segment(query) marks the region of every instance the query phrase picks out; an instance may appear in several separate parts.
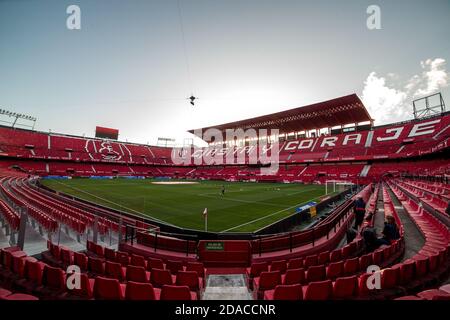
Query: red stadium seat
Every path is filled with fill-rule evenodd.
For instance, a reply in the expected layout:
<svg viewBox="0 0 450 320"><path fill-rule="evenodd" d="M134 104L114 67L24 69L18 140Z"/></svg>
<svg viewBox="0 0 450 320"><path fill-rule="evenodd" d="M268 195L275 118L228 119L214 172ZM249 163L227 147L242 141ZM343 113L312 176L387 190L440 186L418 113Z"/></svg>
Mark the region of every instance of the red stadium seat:
<svg viewBox="0 0 450 320"><path fill-rule="evenodd" d="M309 268L311 266L316 266L318 263L318 259L317 255L309 255L311 256L307 256L304 261L304 268Z"/></svg>
<svg viewBox="0 0 450 320"><path fill-rule="evenodd" d="M150 278L150 272L148 272L142 267L129 265L126 269L126 277L127 281L139 282L146 283L144 282L149 282Z"/></svg>
<svg viewBox="0 0 450 320"><path fill-rule="evenodd" d="M8 295L1 299L5 300L28 301L32 301L39 300L39 298L35 296L27 294L19 293L15 293L10 295Z"/></svg>
<svg viewBox="0 0 450 320"><path fill-rule="evenodd" d="M135 266L140 266L145 268L146 266L146 261L144 257L139 255L132 254L131 257L130 263L128 264Z"/></svg>
<svg viewBox="0 0 450 320"><path fill-rule="evenodd" d="M65 276L65 272L60 268L56 268L46 265L45 265L43 270L42 281L42 287L37 288L36 291L44 295L51 295L53 296L58 295L64 292L66 288Z"/></svg>
<svg viewBox="0 0 450 320"><path fill-rule="evenodd" d="M108 248L106 248L105 247L104 252L105 259L114 262L116 262L117 257L116 255L116 251L112 249Z"/></svg>
<svg viewBox="0 0 450 320"><path fill-rule="evenodd" d="M415 300L423 300L425 299L415 296L413 296L409 295L411 296L404 296L397 298L393 299L396 300L408 300L406 301Z"/></svg>
<svg viewBox="0 0 450 320"><path fill-rule="evenodd" d="M148 258L147 261L147 270L150 271L153 269L165 269L163 261L160 259L152 258Z"/></svg>
<svg viewBox="0 0 450 320"><path fill-rule="evenodd" d="M282 274L286 272L287 268L287 264L286 260L281 260L277 261L273 261L270 266L270 271L280 271Z"/></svg>
<svg viewBox="0 0 450 320"><path fill-rule="evenodd" d="M264 300L302 300L303 296L302 286L299 284L293 284L291 285L280 285L276 286L274 290L268 290L264 292Z"/></svg>
<svg viewBox="0 0 450 320"><path fill-rule="evenodd" d="M305 277L305 272L303 268L300 268L296 269L288 269L285 274L282 275L282 284L285 285L300 284L304 284L306 280Z"/></svg>
<svg viewBox="0 0 450 320"><path fill-rule="evenodd" d="M197 300L197 296L196 293L190 291L189 287L187 286L186 286L185 286L163 285L161 292L160 300Z"/></svg>
<svg viewBox="0 0 450 320"><path fill-rule="evenodd" d="M186 266L186 271L196 271L199 277L204 278L205 276L205 270L202 262L188 262Z"/></svg>
<svg viewBox="0 0 450 320"><path fill-rule="evenodd" d="M318 256L318 264L321 265L329 263L330 259L330 253L327 251L323 252L321 252Z"/></svg>
<svg viewBox="0 0 450 320"><path fill-rule="evenodd" d="M110 277L116 279L120 281L124 281L125 279L125 267L124 267L119 263L108 261L106 261L105 264L105 273L104 271L105 276Z"/></svg>
<svg viewBox="0 0 450 320"><path fill-rule="evenodd" d="M259 277L261 273L261 272L265 272L268 271L268 263L266 262L259 262L255 263L252 263L250 267L248 268L247 269L247 274L249 278Z"/></svg>
<svg viewBox="0 0 450 320"><path fill-rule="evenodd" d="M360 258L356 257L354 258L353 258L345 260L344 265L344 274L347 275L351 275L356 274L359 270L359 259Z"/></svg>
<svg viewBox="0 0 450 320"><path fill-rule="evenodd" d="M352 297L357 295L358 287L358 280L357 276L352 276L348 277L345 277L337 278L333 286L333 298L338 299L343 299Z"/></svg>
<svg viewBox="0 0 450 320"><path fill-rule="evenodd" d="M150 276L150 281L154 287L160 288L165 285L172 285L174 282L174 276L172 276L170 271L169 270L159 269L152 269Z"/></svg>
<svg viewBox="0 0 450 320"><path fill-rule="evenodd" d="M384 289L390 289L396 286L398 282L398 269L387 268L381 271L381 288Z"/></svg>
<svg viewBox="0 0 450 320"><path fill-rule="evenodd" d="M281 284L281 275L279 271L271 271L267 272L261 272L260 276L253 279L253 287L255 291L257 294L258 299L264 298L263 297L263 293L265 290L269 290L274 289L277 285Z"/></svg>
<svg viewBox="0 0 450 320"><path fill-rule="evenodd" d="M103 260L99 258L89 257L88 260L88 269L89 271L99 275L103 275L105 271L105 267L104 262Z"/></svg>
<svg viewBox="0 0 450 320"><path fill-rule="evenodd" d="M290 259L288 262L288 269L298 269L303 267L303 259L299 258L293 258L295 259Z"/></svg>
<svg viewBox="0 0 450 320"><path fill-rule="evenodd" d="M338 277L342 276L344 272L344 264L341 260L340 262L334 262L329 264L326 269L326 275L327 279L329 279L333 280Z"/></svg>
<svg viewBox="0 0 450 320"><path fill-rule="evenodd" d="M128 266L130 261L130 258L128 254L129 253L117 251L116 254L116 260L119 264L120 262L122 266Z"/></svg>
<svg viewBox="0 0 450 320"><path fill-rule="evenodd" d="M326 300L331 299L333 292L333 288L332 281L330 280L324 280L326 281L312 282L307 285L308 286L303 287L303 294L304 300Z"/></svg>
<svg viewBox="0 0 450 320"><path fill-rule="evenodd" d="M436 289L432 289L424 291L423 291L417 294L418 297L428 300L450 300L450 294L447 293L443 291Z"/></svg>
<svg viewBox="0 0 450 320"><path fill-rule="evenodd" d="M17 280L16 285L22 290L31 293L34 289L42 284L42 277L44 265L43 263L37 261L37 262L27 260L25 263L24 274L24 279Z"/></svg>
<svg viewBox="0 0 450 320"><path fill-rule="evenodd" d="M110 279L99 276L95 278L94 287L94 295L95 299L104 300L119 300L124 299L126 286L124 284L120 284L117 279Z"/></svg>
<svg viewBox="0 0 450 320"><path fill-rule="evenodd" d="M307 282L313 282L325 280L326 275L326 271L325 266L321 265L322 266L313 266L309 267L306 273L306 278Z"/></svg>
<svg viewBox="0 0 450 320"><path fill-rule="evenodd" d="M189 287L191 291L199 291L200 289L203 285L202 280L195 271L179 271L176 277L176 285L181 286L187 286Z"/></svg>
<svg viewBox="0 0 450 320"><path fill-rule="evenodd" d="M338 249L336 250L335 250L331 252L330 253L330 262L336 262L341 260L341 251L342 250Z"/></svg>
<svg viewBox="0 0 450 320"><path fill-rule="evenodd" d="M80 278L80 288L78 289L75 287L71 289L67 288L67 292L71 295L84 298L91 299L93 296L93 290L95 281L93 278L89 278L87 274L83 273L82 274L78 274Z"/></svg>
<svg viewBox="0 0 450 320"><path fill-rule="evenodd" d="M125 297L126 300L155 300L157 299L157 295L155 294L155 290L151 284L149 283L144 283L138 282L128 281L126 286ZM143 268L141 267L136 267L139 268Z"/></svg>
<svg viewBox="0 0 450 320"><path fill-rule="evenodd" d="M182 261L170 260L168 260L166 264L166 269L167 269L174 275L176 275L178 272L183 270L183 265Z"/></svg>
<svg viewBox="0 0 450 320"><path fill-rule="evenodd" d="M360 271L366 271L368 266L372 265L372 254L365 254L367 255L362 255L359 259L359 261Z"/></svg>
<svg viewBox="0 0 450 320"><path fill-rule="evenodd" d="M78 266L81 270L87 270L88 268L88 257L83 253L78 252L74 252L74 264Z"/></svg>
<svg viewBox="0 0 450 320"><path fill-rule="evenodd" d="M405 285L409 284L412 279L414 278L415 267L415 263L413 260L407 259L409 260L406 260L401 264L400 269L399 284L404 285Z"/></svg>
<svg viewBox="0 0 450 320"><path fill-rule="evenodd" d="M450 284L448 284L441 286L439 289L439 290L447 293L450 294Z"/></svg>

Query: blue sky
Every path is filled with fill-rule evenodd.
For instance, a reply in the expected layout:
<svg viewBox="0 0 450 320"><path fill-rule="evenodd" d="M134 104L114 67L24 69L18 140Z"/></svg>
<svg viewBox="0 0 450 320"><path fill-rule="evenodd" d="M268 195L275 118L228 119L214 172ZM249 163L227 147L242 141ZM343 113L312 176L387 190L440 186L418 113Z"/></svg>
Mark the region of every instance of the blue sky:
<svg viewBox="0 0 450 320"><path fill-rule="evenodd" d="M30 114L38 118L36 129L92 136L96 125L119 128L121 140L156 143L156 138L160 136L182 139L188 129L231 121L296 107L356 92L363 99L371 114L380 124L410 118L411 102L415 97L441 90L447 103L450 96L448 64L450 60L450 0L421 1L409 0L383 1L347 0L341 1L179 0L183 29L179 16L177 0L157 1L83 0L0 0L0 108ZM67 30L66 25L66 7L76 3L81 9L81 30ZM381 30L369 30L366 26L367 6L377 4L381 10ZM195 107L191 107L186 99L192 93L200 99ZM182 33L187 44L184 51Z"/></svg>

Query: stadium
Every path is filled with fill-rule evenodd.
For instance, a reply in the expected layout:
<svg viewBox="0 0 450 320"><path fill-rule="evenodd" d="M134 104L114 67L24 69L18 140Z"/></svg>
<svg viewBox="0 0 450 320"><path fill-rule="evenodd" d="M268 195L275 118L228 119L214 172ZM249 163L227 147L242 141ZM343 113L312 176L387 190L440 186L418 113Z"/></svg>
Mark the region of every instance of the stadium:
<svg viewBox="0 0 450 320"><path fill-rule="evenodd" d="M358 94L354 93L315 103L219 124L186 130L204 143L202 147L190 142L175 147L138 143L119 139L119 129L96 126L95 137L34 129L37 119L14 110L0 109L0 115L6 119L0 127L0 300L354 300L450 300L450 148L450 112L446 111L443 94L436 92L411 101L409 120L376 125L377 114L372 114ZM27 129L16 126L19 121L31 122ZM394 234L388 234L388 226L394 225Z"/></svg>

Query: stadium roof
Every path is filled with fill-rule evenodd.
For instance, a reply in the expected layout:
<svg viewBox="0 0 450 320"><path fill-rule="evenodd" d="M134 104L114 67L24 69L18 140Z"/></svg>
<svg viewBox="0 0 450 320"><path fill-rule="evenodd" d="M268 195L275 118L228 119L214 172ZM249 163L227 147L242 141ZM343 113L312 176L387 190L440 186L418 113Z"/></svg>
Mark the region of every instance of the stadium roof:
<svg viewBox="0 0 450 320"><path fill-rule="evenodd" d="M228 129L247 129L251 128L258 129L279 129L279 135L307 130L311 130L364 122L373 121L364 105L356 94L345 96L330 100L288 110L271 114L224 124L202 128L189 130L188 132L195 134L195 131L199 131L204 132L208 129L217 129L224 132Z"/></svg>

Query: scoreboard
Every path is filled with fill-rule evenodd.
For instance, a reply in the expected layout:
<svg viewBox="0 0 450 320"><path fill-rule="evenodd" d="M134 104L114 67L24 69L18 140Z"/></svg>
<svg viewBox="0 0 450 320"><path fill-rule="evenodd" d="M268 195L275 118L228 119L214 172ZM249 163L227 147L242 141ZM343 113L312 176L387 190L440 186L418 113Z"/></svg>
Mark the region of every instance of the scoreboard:
<svg viewBox="0 0 450 320"><path fill-rule="evenodd" d="M109 139L118 140L119 130L115 129L102 127L96 126L96 128L95 137L100 138L104 138Z"/></svg>

